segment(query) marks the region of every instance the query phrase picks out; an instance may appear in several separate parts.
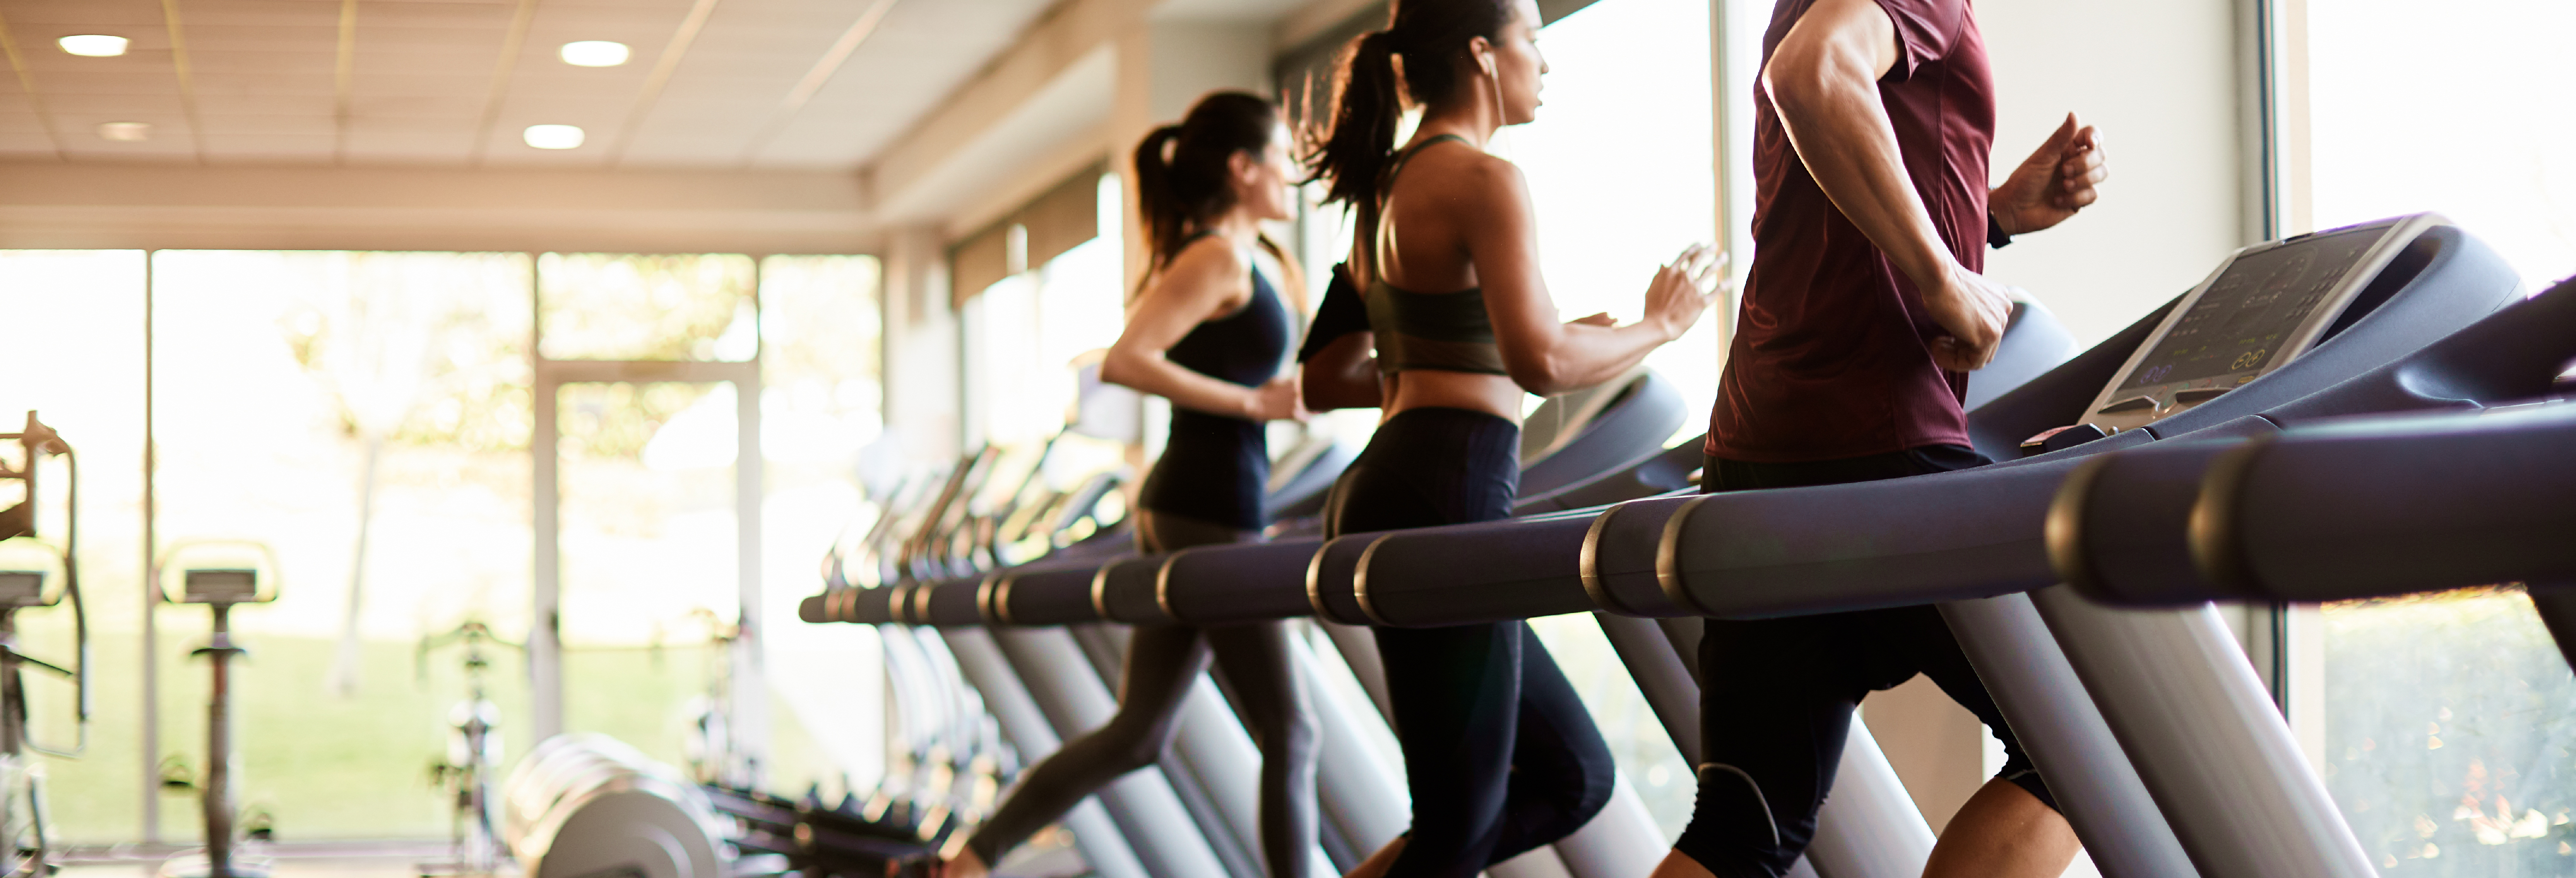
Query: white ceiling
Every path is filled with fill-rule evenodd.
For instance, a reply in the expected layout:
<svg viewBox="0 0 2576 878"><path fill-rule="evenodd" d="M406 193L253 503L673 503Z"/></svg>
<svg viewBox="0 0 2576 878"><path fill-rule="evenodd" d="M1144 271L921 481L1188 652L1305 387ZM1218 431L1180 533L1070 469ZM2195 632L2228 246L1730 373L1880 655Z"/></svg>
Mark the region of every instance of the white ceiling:
<svg viewBox="0 0 2576 878"><path fill-rule="evenodd" d="M12 75L0 76L0 160L134 161L603 168L851 169L861 164L1004 50L1051 5L1051 0L0 0L0 35L7 36ZM581 69L558 60L558 47L573 40L612 40L632 46L633 58L622 67ZM73 57L56 47L57 37L84 33L118 34L133 41L128 55L112 58ZM539 151L520 142L526 125L578 124L589 137L577 150ZM121 144L98 136L101 122L151 122L151 140Z"/></svg>

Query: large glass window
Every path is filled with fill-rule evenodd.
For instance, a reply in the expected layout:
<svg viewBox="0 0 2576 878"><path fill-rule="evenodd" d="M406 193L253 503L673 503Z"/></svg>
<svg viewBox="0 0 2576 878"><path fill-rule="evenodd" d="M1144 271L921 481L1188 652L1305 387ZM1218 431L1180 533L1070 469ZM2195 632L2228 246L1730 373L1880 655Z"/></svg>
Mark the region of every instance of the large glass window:
<svg viewBox="0 0 2576 878"><path fill-rule="evenodd" d="M1526 174L1538 221L1542 270L1563 317L1609 312L1625 322L1638 318L1652 273L1692 243L1725 243L1717 237L1709 6L1705 0L1600 0L1545 27L1538 43L1551 68L1537 121L1498 134L1495 151L1510 157ZM1668 838L1677 836L1690 815L1695 777L1592 618L1578 615L1536 620L1532 624L1583 695L1622 769ZM1682 338L1650 355L1646 364L1678 384L1685 400L1715 399L1725 315L1713 313ZM1706 424L1686 418L1675 440L1699 434Z"/></svg>
<svg viewBox="0 0 2576 878"><path fill-rule="evenodd" d="M179 568L206 542L255 542L274 554L278 600L235 610L232 626L252 654L235 675L239 804L253 826L272 826L279 839L445 837L450 807L425 770L445 755L449 709L467 694L461 651L418 652L425 639L479 621L510 643L525 642L532 626L535 397L541 384L555 396L566 669L568 728L609 731L676 765L695 755L688 730L733 663L715 641L738 621L737 415L760 412L767 526L760 536L768 688L746 696L768 786L787 793L871 783L883 756L879 724L851 714L877 678L869 645L792 622L830 528L862 512L856 463L881 430L877 260L856 256L624 255L202 251L0 251L0 309L42 328L12 346L31 368L0 386L0 413L12 425L34 409L81 451L81 567L92 623L98 707L85 754L46 764L54 838L73 843L129 842L154 835L142 805L157 798L159 838L189 844L199 831L193 779L204 775L206 667L188 652L207 637L205 608L151 603L143 572L146 302L150 307L157 542ZM529 666L518 649L498 648L484 680L501 713L505 763L533 745ZM540 383L540 361L604 359L733 370L745 381L575 374ZM36 678L28 697L40 742L71 742L70 690ZM68 614L53 608L20 613L25 648L42 658L70 654ZM63 487L48 469L49 511Z"/></svg>
<svg viewBox="0 0 2576 878"><path fill-rule="evenodd" d="M1722 244L1717 227L1709 4L1703 0L1600 0L1545 27L1538 43L1551 68L1537 122L1505 129L1495 138L1496 151L1513 159L1526 175L1537 215L1543 272L1563 317L1608 312L1627 322L1638 318L1653 271L1693 243ZM1687 400L1714 400L1725 314L1713 313L1684 337L1652 354L1646 363L1676 382ZM1682 431L1694 435L1705 427L1694 419Z"/></svg>
<svg viewBox="0 0 2576 878"><path fill-rule="evenodd" d="M44 759L55 824L74 840L130 840L139 836L144 778L140 749L144 595L142 570L143 325L144 252L128 251L0 251L0 310L11 324L5 378L0 378L0 432L17 432L30 410L76 448L79 466L79 561L92 636L91 668L95 711L86 750L79 759ZM37 743L66 748L77 739L72 688L43 673L27 673L29 730ZM69 607L17 611L19 649L40 660L67 663L75 656ZM61 463L48 461L40 472L39 537L58 547L67 535ZM0 483L0 508L20 502L14 483ZM0 456L18 466L14 441ZM27 557L11 546L11 562Z"/></svg>
<svg viewBox="0 0 2576 878"><path fill-rule="evenodd" d="M882 450L881 265L865 256L772 256L761 262L760 286L762 389L760 402L765 483L762 519L762 578L768 679L778 720L772 733L769 778L773 788L794 792L818 784L827 795L873 785L884 768L882 679L874 629L866 626L818 626L795 621L799 600L815 591L818 560L844 526L865 528L875 513L861 477L872 450Z"/></svg>
<svg viewBox="0 0 2576 878"><path fill-rule="evenodd" d="M2312 202L2317 229L2404 213L2438 210L2499 250L2536 292L2576 271L2576 116L2564 112L2551 85L2566 81L2560 36L2576 25L2576 6L2557 0L2474 0L2446 6L2438 16L2398 0L2312 0L2306 3L2310 66L2305 73L2310 99Z"/></svg>
<svg viewBox="0 0 2576 878"><path fill-rule="evenodd" d="M444 753L443 717L464 694L456 656L439 656L432 677L415 674L412 650L423 637L478 619L519 641L528 627L530 374L527 258L517 254L165 251L153 254L158 532L164 550L212 541L257 542L276 554L278 600L235 609L232 623L252 655L235 677L242 808L269 816L281 837L438 836L447 830L447 808L428 787L425 768ZM173 605L158 608L159 758L178 776L203 776L207 669L188 652L207 637L205 608ZM505 653L490 676L512 753L527 746L523 665ZM192 790L162 800L164 838L195 839L200 828ZM133 787L82 791L130 813ZM87 827L65 824L71 837L92 837Z"/></svg>
<svg viewBox="0 0 2576 878"><path fill-rule="evenodd" d="M2576 827L2570 826L2576 791L2576 680L2524 596L2512 589L2481 589L2450 593L2328 605L2324 612L2326 659L2324 777L2367 852L2387 874L2439 876L2564 875L2576 870Z"/></svg>
<svg viewBox="0 0 2576 878"><path fill-rule="evenodd" d="M2576 681L2523 596L2508 589L2483 589L2390 600L2329 604L2322 611L2324 710L2322 767L2329 789L2379 868L2390 875L2564 875L2576 870L2576 795ZM2431 15L2392 0L2313 0L2305 5L2310 67L2304 73L2309 99L2311 207L2318 228L2425 210L2439 211L2500 251L2535 293L2576 271L2576 117L2547 109L2549 84L2565 80L2558 35L2576 26L2576 6L2550 0L2472 0Z"/></svg>

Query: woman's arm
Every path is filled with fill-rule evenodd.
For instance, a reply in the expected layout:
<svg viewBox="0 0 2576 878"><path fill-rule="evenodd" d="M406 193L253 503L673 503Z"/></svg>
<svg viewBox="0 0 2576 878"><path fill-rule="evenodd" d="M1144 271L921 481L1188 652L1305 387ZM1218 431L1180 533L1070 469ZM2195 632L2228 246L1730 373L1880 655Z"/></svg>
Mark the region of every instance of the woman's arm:
<svg viewBox="0 0 2576 878"><path fill-rule="evenodd" d="M1673 265L1660 267L1649 287L1644 317L1637 323L1613 327L1600 315L1562 323L1540 273L1534 220L1525 181L1518 168L1501 159L1479 157L1468 181L1471 204L1462 215L1476 218L1466 230L1466 241L1510 378L1532 394L1553 395L1596 385L1634 369L1652 350L1689 330L1713 298L1704 289L1716 261L1711 251L1696 246Z"/></svg>
<svg viewBox="0 0 2576 878"><path fill-rule="evenodd" d="M1381 384L1373 353L1373 333L1354 332L1342 335L1324 346L1300 366L1304 405L1310 412L1349 408L1382 408Z"/></svg>
<svg viewBox="0 0 2576 878"><path fill-rule="evenodd" d="M1187 247L1145 290L1131 307L1123 333L1102 361L1102 380L1163 397L1182 408L1259 422L1296 417L1299 413L1296 377L1284 375L1253 389L1197 372L1167 359L1166 352L1201 322L1221 317L1240 307L1250 297L1249 270L1241 254L1221 238L1209 237Z"/></svg>

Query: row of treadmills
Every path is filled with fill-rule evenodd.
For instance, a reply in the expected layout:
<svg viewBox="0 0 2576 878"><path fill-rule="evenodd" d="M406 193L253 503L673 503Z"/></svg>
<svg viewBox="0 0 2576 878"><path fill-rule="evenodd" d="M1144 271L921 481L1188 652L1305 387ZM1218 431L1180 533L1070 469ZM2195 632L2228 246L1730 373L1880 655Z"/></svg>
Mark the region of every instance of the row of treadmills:
<svg viewBox="0 0 2576 878"><path fill-rule="evenodd" d="M1361 740L1382 730L1383 694L1366 625L1425 626L1591 612L1687 760L1697 752L1696 617L1752 618L1937 603L2060 800L2097 870L2113 878L2344 878L2377 874L2212 602L2312 602L2521 581L2563 650L2576 644L2576 560L2576 403L2557 398L2576 351L2576 281L2531 296L2497 253L2438 215L2417 214L2255 245L2232 254L2195 288L2082 353L2044 309L2019 305L1996 363L1970 379L1970 433L1994 467L1882 482L1701 496L1691 489L1699 442L1662 446L1699 408L1651 373L1549 403L1529 422L1518 519L1325 539L1312 516L1349 449L1306 455L1283 468L1273 506L1289 524L1274 541L1140 557L1105 515L1076 523L1107 491L1056 499L1012 522L980 521L933 496L865 558L839 558L800 614L806 622L871 624L973 691L950 693L951 727L1032 760L1108 718L1123 628L1099 623L1215 625L1309 616L1381 708L1378 716L1319 697L1324 861L1347 869L1408 822L1399 769ZM1221 681L1202 681L1162 770L1130 776L1064 820L1090 870L1102 876L1258 875L1252 747L1227 711ZM1933 837L1859 723L1801 874L1843 878L1919 876ZM1600 820L1563 843L1489 870L1500 878L1644 876L1666 844L1625 789ZM946 768L902 805L932 847L962 836L957 811L987 808L1007 769L967 784Z"/></svg>

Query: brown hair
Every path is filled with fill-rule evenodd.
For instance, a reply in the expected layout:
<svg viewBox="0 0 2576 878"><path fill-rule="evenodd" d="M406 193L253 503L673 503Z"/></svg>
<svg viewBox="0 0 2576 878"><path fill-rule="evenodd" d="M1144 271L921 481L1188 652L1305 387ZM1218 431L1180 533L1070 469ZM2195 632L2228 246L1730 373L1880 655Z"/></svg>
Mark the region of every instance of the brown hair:
<svg viewBox="0 0 2576 878"><path fill-rule="evenodd" d="M1419 104L1435 104L1447 100L1459 84L1451 61L1467 52L1469 41L1477 36L1495 40L1514 12L1506 0L1394 0L1388 28L1358 37L1345 50L1327 124L1306 157L1311 181L1327 183L1326 203L1343 202L1368 215L1375 210L1395 148L1394 138L1407 94ZM1394 59L1405 59L1400 76Z"/></svg>

